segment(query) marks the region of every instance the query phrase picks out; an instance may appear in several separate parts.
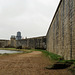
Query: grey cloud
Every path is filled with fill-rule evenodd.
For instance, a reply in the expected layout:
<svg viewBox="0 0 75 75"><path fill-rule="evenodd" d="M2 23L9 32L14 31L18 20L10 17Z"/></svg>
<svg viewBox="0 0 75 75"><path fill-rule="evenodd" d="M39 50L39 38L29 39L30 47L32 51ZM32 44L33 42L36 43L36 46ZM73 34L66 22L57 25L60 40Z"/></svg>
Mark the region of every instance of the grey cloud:
<svg viewBox="0 0 75 75"><path fill-rule="evenodd" d="M17 30L18 31L21 31L24 38L25 37L32 37L36 36L45 35L47 32L49 26L54 14L58 4L60 0L0 0L0 33L1 31L0 36L1 34L0 38L2 38L9 39L12 34L16 35Z"/></svg>

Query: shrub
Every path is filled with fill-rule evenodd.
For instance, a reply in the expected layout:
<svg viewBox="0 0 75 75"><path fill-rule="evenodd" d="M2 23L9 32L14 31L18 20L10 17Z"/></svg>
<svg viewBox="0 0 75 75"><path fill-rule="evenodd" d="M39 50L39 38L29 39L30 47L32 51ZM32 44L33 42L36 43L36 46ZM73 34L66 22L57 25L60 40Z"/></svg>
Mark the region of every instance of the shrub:
<svg viewBox="0 0 75 75"><path fill-rule="evenodd" d="M18 46L18 47L15 48L17 49L22 49L22 46Z"/></svg>

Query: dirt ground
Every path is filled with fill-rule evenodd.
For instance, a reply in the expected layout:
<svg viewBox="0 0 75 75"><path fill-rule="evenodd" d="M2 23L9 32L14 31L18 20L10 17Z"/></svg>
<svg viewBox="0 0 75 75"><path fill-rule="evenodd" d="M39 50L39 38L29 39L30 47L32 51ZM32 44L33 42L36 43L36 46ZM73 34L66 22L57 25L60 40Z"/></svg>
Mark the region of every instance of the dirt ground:
<svg viewBox="0 0 75 75"><path fill-rule="evenodd" d="M65 69L54 70L50 70L44 68L52 63L48 60L50 59L48 59L42 55L42 53L38 51L33 51L35 52L24 54L20 54L6 55L0 56L0 75L72 75L70 72Z"/></svg>

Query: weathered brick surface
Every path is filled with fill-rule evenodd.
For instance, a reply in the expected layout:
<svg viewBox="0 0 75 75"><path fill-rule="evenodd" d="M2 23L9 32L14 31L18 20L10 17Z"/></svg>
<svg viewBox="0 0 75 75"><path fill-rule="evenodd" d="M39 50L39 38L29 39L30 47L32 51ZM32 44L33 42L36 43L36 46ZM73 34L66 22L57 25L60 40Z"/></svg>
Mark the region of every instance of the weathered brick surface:
<svg viewBox="0 0 75 75"><path fill-rule="evenodd" d="M68 60L75 59L75 0L61 0L55 14L51 23L49 29L47 33L47 49L50 53L51 52L58 54L62 56L66 59Z"/></svg>
<svg viewBox="0 0 75 75"><path fill-rule="evenodd" d="M15 47L16 48L22 46L22 48L27 48L40 49L46 49L46 36L42 36L40 37L30 38L18 40L14 39L16 38L12 38L9 40L0 40L0 47Z"/></svg>
<svg viewBox="0 0 75 75"><path fill-rule="evenodd" d="M41 36L43 37L30 38L25 39L21 40L17 40L16 43L16 47L21 46L24 48L26 47L33 48L42 49L46 49L46 36Z"/></svg>
<svg viewBox="0 0 75 75"><path fill-rule="evenodd" d="M8 46L9 40L0 40L0 48L7 46Z"/></svg>

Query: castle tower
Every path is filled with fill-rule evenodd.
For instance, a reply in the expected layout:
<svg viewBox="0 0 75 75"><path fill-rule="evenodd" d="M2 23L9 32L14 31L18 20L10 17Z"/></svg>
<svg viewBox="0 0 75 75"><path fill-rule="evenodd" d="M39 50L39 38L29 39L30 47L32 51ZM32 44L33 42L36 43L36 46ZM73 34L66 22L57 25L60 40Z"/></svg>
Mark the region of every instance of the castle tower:
<svg viewBox="0 0 75 75"><path fill-rule="evenodd" d="M15 38L16 40L15 35L11 35L11 37L9 43L9 47L14 47L12 48L16 47L16 42Z"/></svg>
<svg viewBox="0 0 75 75"><path fill-rule="evenodd" d="M15 40L15 35L12 35L10 39L13 40L11 39Z"/></svg>

